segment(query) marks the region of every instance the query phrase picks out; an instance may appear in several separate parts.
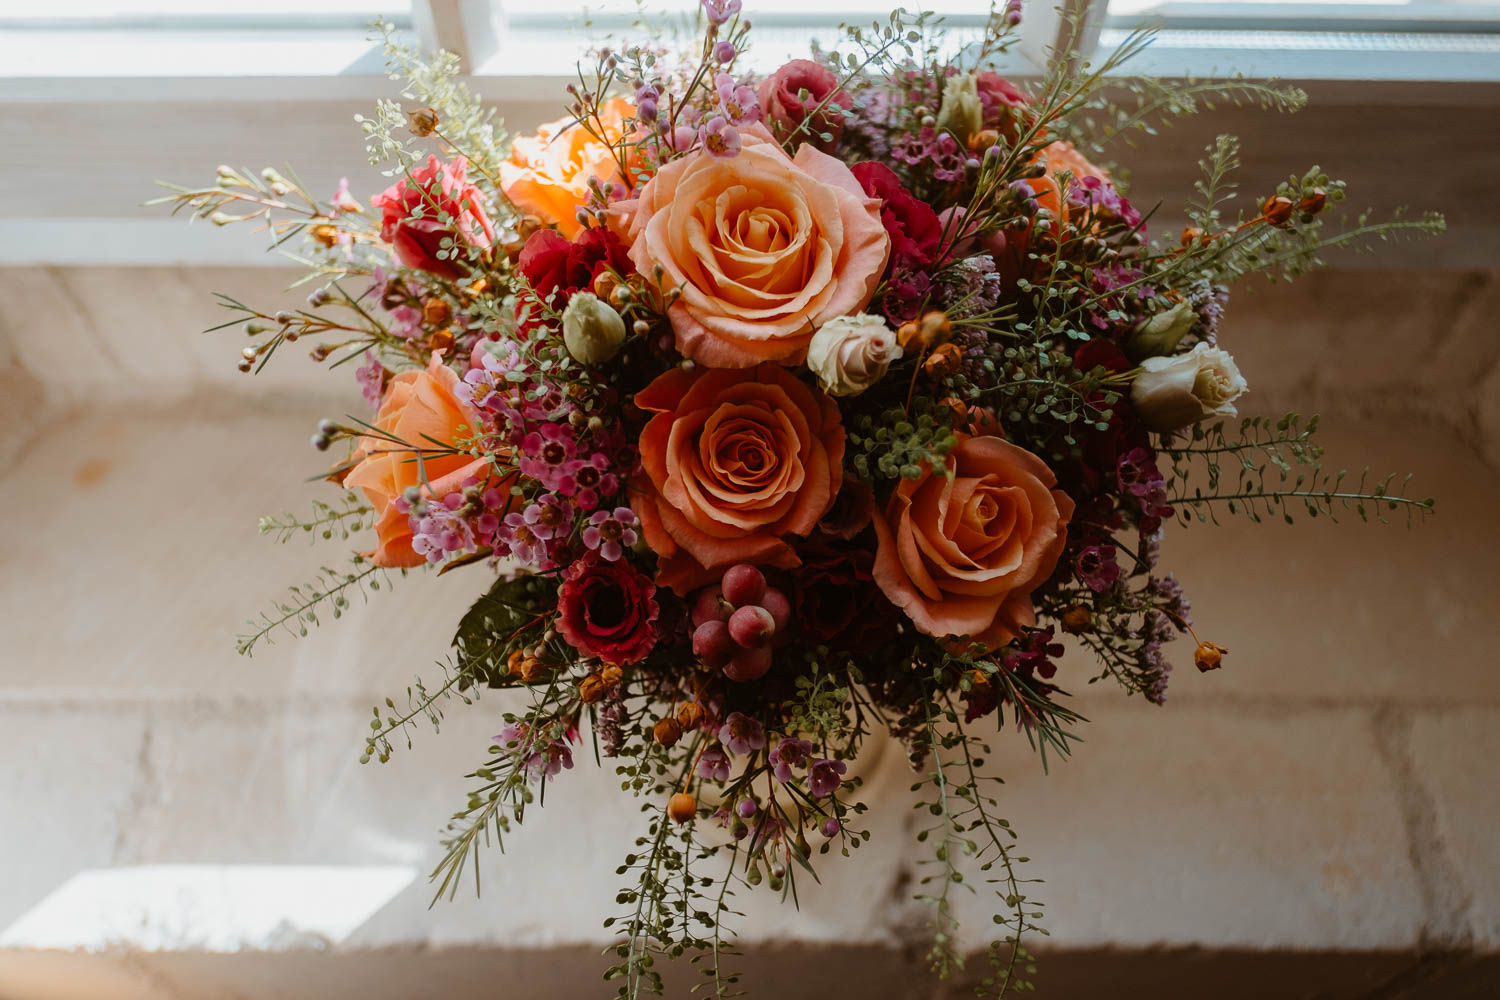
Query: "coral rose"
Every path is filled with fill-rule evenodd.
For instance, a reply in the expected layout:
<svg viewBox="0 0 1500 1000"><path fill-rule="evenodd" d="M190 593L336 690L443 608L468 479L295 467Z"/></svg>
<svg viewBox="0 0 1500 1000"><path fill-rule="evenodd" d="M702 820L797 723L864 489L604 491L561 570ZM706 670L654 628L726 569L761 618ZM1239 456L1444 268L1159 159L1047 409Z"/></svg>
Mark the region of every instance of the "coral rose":
<svg viewBox="0 0 1500 1000"><path fill-rule="evenodd" d="M380 238L391 245L399 263L455 281L468 274L467 248L488 246L494 241L494 230L482 206L483 194L466 179L467 159L461 155L449 163L440 163L435 156L429 156L428 164L370 200L373 207L382 213Z"/></svg>
<svg viewBox="0 0 1500 1000"><path fill-rule="evenodd" d="M624 136L625 120L635 114L632 104L621 97L605 101L599 111L604 142L569 116L539 127L536 136L518 136L513 140L510 160L500 165L500 188L516 207L554 225L570 239L582 228L576 217L578 209L589 200L589 179L605 182L624 182L616 149Z"/></svg>
<svg viewBox="0 0 1500 1000"><path fill-rule="evenodd" d="M834 401L773 364L747 370L672 370L660 376L634 397L635 405L652 414L639 439L643 474L636 479L632 502L648 544L659 557L657 582L682 594L719 577L726 566L743 562L789 568L800 563L783 536L808 534L829 509L841 485L845 435Z"/></svg>
<svg viewBox="0 0 1500 1000"><path fill-rule="evenodd" d="M809 143L823 152L832 153L837 146L845 127L845 112L853 107L852 99L840 88L837 75L826 67L806 59L793 59L760 82L758 95L763 113L780 142Z"/></svg>
<svg viewBox="0 0 1500 1000"><path fill-rule="evenodd" d="M629 214L630 255L640 273L649 274L658 264L665 271L664 284L683 293L668 312L680 352L712 367L748 367L767 361L800 363L815 329L828 320L860 311L869 302L885 265L890 243L880 216L880 202L867 196L846 164L805 145L790 159L758 123L743 129L741 153L725 160L700 150L665 164L634 203L621 203L618 218Z"/></svg>
<svg viewBox="0 0 1500 1000"><path fill-rule="evenodd" d="M342 480L345 487L362 489L376 516L378 547L367 555L377 565L385 567L413 567L426 563L425 557L413 550L408 515L394 503L409 487L420 486L426 494L440 496L462 489L465 480L487 478L486 461L466 454L424 456L419 466L413 450L373 436L363 437L353 458L357 463ZM387 389L374 424L381 431L416 448L432 449L434 441L450 443L476 435L480 426L478 414L460 400L455 391L461 383L457 375L441 363L441 352L435 353L427 370L408 370L395 375Z"/></svg>
<svg viewBox="0 0 1500 1000"><path fill-rule="evenodd" d="M1092 163L1070 143L1056 140L1038 151L1035 162L1040 163L1046 171L1042 177L1028 180L1027 184L1034 190L1036 201L1056 218L1064 216L1062 199L1064 192L1061 174L1065 172L1071 175L1070 189L1078 186L1090 177L1107 183L1111 178L1107 170Z"/></svg>
<svg viewBox="0 0 1500 1000"><path fill-rule="evenodd" d="M967 636L989 648L999 648L1037 621L1029 594L1053 573L1066 540L1066 526L1075 508L1071 499L1056 487L1056 478L1039 457L1002 439L990 436L963 437L946 459L946 476L925 468L920 479L900 481L883 512L874 518L879 543L872 575L891 601L905 610L920 631L935 636Z"/></svg>

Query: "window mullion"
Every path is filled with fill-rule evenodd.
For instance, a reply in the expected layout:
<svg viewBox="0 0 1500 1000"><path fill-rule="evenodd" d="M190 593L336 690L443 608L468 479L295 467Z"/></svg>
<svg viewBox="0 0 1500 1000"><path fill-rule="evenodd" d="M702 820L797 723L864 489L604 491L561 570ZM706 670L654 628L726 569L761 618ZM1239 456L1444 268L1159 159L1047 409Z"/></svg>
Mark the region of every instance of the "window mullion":
<svg viewBox="0 0 1500 1000"><path fill-rule="evenodd" d="M1020 52L1040 69L1049 67L1058 54L1071 50L1069 70L1077 70L1078 64L1091 58L1098 44L1100 28L1107 13L1108 0L1025 0L1020 30L1021 37Z"/></svg>
<svg viewBox="0 0 1500 1000"><path fill-rule="evenodd" d="M465 73L471 73L494 55L498 48L503 13L499 0L412 0L413 21L424 48L430 50L441 48L458 56Z"/></svg>

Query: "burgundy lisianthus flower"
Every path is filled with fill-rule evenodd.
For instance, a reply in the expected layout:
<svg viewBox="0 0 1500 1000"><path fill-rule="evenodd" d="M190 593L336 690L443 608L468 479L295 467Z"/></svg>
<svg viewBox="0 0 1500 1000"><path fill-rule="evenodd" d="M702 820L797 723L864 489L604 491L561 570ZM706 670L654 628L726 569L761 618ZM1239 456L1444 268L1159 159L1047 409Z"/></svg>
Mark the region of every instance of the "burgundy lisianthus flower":
<svg viewBox="0 0 1500 1000"><path fill-rule="evenodd" d="M623 275L633 273L626 248L618 236L605 227L589 227L580 231L576 239L570 240L555 230L539 229L528 240L518 258L519 268L538 297L553 309L563 309L572 294L591 287L597 277L609 270Z"/></svg>
<svg viewBox="0 0 1500 1000"><path fill-rule="evenodd" d="M608 562L591 553L569 566L558 594L558 630L565 640L585 655L620 664L636 662L645 657L656 644L659 607L655 597L656 589L649 579L624 561Z"/></svg>
<svg viewBox="0 0 1500 1000"><path fill-rule="evenodd" d="M874 557L869 549L836 550L830 547L811 545L798 551L804 563L795 572L795 609L801 629L807 635L835 649L861 652L872 650L894 635L894 625L901 617L876 583L872 573Z"/></svg>
<svg viewBox="0 0 1500 1000"><path fill-rule="evenodd" d="M846 475L833 504L816 526L817 532L830 537L845 540L851 540L870 525L875 509L875 495L870 485L857 477Z"/></svg>
<svg viewBox="0 0 1500 1000"><path fill-rule="evenodd" d="M831 153L837 146L845 126L844 111L853 108L853 99L839 87L837 76L829 69L811 60L793 59L763 80L757 90L765 118L778 142L805 142L825 153ZM800 95L803 90L808 93L805 102Z"/></svg>
<svg viewBox="0 0 1500 1000"><path fill-rule="evenodd" d="M467 160L461 155L449 163L440 163L435 156L429 156L428 164L370 200L373 207L381 213L381 239L391 245L400 264L453 280L466 276L468 269L462 262L468 247L487 247L494 241L494 229L483 208L481 191L466 180ZM452 241L447 249L443 247L444 239Z"/></svg>
<svg viewBox="0 0 1500 1000"><path fill-rule="evenodd" d="M890 238L893 267L925 268L932 263L942 236L942 227L937 215L929 205L913 196L901 183L896 174L885 164L873 161L852 164L850 169L867 195L881 200L881 220Z"/></svg>

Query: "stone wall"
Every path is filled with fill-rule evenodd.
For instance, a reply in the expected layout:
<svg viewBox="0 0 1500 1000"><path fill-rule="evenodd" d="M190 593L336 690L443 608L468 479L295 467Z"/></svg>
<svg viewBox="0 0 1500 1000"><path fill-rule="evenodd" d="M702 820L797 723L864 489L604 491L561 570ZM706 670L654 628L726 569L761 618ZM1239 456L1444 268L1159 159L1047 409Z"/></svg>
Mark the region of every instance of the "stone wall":
<svg viewBox="0 0 1500 1000"><path fill-rule="evenodd" d="M235 373L236 333L197 334L217 319L210 291L231 288L248 302L276 302L289 274L277 271L0 269L0 453L11 511L0 530L0 601L8 636L0 677L0 998L587 997L608 995L598 979L620 857L642 818L585 753L506 849L481 858L484 893L427 909L438 827L463 799L463 772L480 760L504 698L454 706L439 735L419 726L388 765L357 763L371 706L402 693L414 674L429 674L477 577L409 578L312 634L239 658L229 640L246 615L342 552L296 539L281 548L256 533L258 515L307 508L321 459L304 444L317 420L361 405L350 380L289 358L255 380ZM1333 271L1236 295L1222 339L1251 379L1253 412L1321 411L1334 464L1416 472L1415 490L1438 497L1438 514L1422 525L1230 523L1171 531L1165 556L1188 588L1200 632L1231 649L1227 670L1200 676L1184 647L1166 708L1085 684L1093 664L1075 657L1062 676L1090 724L1077 754L1045 776L1018 733L996 733L991 762L1049 919L1039 984L1042 997L1482 997L1500 993L1500 671L1500 523L1500 273ZM876 839L858 864L827 861L799 910L746 898L740 940L757 994L963 997L963 984L935 985L921 967L924 909L910 900L916 868L905 761L889 746L861 761ZM292 873L282 916L241 912L216 931L214 913L176 922L86 909L99 873L157 866L253 866ZM319 877L347 868L401 876L336 934L317 911ZM978 897L963 903L972 944L982 948L990 911Z"/></svg>

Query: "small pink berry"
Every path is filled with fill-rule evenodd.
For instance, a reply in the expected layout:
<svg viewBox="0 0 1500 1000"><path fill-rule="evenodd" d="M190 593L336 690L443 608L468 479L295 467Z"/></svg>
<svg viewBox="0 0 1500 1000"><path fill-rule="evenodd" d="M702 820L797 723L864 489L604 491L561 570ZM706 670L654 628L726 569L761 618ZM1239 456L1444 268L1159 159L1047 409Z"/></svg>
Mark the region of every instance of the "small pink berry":
<svg viewBox="0 0 1500 1000"><path fill-rule="evenodd" d="M764 675L770 669L772 658L772 650L768 645L754 648L743 648L735 651L723 668L723 673L728 679L739 682L744 682L756 679Z"/></svg>
<svg viewBox="0 0 1500 1000"><path fill-rule="evenodd" d="M759 603L766 589L766 582L762 573L754 566L747 564L739 564L729 568L723 575L721 587L724 598L737 608Z"/></svg>
<svg viewBox="0 0 1500 1000"><path fill-rule="evenodd" d="M736 650L731 638L728 627L722 620L714 619L698 625L693 634L693 652L707 665L712 668L722 667Z"/></svg>
<svg viewBox="0 0 1500 1000"><path fill-rule="evenodd" d="M699 591L695 597L691 617L695 627L710 621L727 621L732 609L722 601L716 587L709 586Z"/></svg>
<svg viewBox="0 0 1500 1000"><path fill-rule="evenodd" d="M729 619L728 632L733 641L741 647L754 648L767 645L777 631L774 617L763 607L752 605L737 608Z"/></svg>
<svg viewBox="0 0 1500 1000"><path fill-rule="evenodd" d="M776 631L781 634L786 632L791 620L791 604L783 592L775 588L767 588L764 593L759 603L769 612L774 620Z"/></svg>

